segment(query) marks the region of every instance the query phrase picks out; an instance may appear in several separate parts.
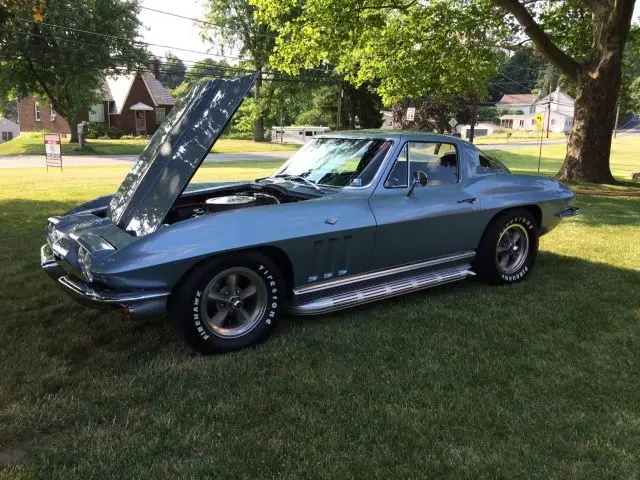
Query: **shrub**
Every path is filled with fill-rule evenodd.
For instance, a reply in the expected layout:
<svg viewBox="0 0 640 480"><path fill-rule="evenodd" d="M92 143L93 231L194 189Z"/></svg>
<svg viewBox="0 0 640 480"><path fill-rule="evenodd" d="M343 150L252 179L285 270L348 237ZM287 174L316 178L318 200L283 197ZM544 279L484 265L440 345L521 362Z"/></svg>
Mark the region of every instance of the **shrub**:
<svg viewBox="0 0 640 480"><path fill-rule="evenodd" d="M147 136L143 135L139 135L125 134L127 135L123 135L119 138L122 140L147 140L148 138Z"/></svg>
<svg viewBox="0 0 640 480"><path fill-rule="evenodd" d="M102 137L105 137L109 139L118 139L122 137L123 133L121 129L117 127L107 125L103 123L89 123L86 137L89 139L98 139Z"/></svg>
<svg viewBox="0 0 640 480"><path fill-rule="evenodd" d="M251 132L235 132L231 131L222 135L221 138L227 139L242 140L253 140L253 133Z"/></svg>

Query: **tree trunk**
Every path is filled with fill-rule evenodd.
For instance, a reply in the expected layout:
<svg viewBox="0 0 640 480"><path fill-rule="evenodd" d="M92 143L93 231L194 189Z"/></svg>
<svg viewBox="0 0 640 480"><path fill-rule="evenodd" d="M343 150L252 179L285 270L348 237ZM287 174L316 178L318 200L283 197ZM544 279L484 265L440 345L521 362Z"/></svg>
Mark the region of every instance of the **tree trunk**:
<svg viewBox="0 0 640 480"><path fill-rule="evenodd" d="M76 144L79 142L78 137L78 133L77 126L82 120L79 114L77 114L73 117L73 121L69 123L71 137L70 138L70 143Z"/></svg>
<svg viewBox="0 0 640 480"><path fill-rule="evenodd" d="M581 83L581 87L575 103L574 122L567 146L567 152L563 165L555 178L564 181L586 182L593 183L616 183L610 171L610 152L615 116L615 110L621 75L620 62L606 69L599 69L596 79L588 75Z"/></svg>
<svg viewBox="0 0 640 480"><path fill-rule="evenodd" d="M475 132L475 125L477 117L477 96L474 94L472 97L470 109L470 122L469 137L468 142L473 143L474 142Z"/></svg>
<svg viewBox="0 0 640 480"><path fill-rule="evenodd" d="M257 113L253 123L253 137L254 141L259 142L265 142L264 131L264 117L262 113L261 97L262 83L262 78L260 73L256 80L255 85L255 98Z"/></svg>
<svg viewBox="0 0 640 480"><path fill-rule="evenodd" d="M579 92L575 103L574 122L567 146L567 153L562 167L556 176L559 180L596 183L616 183L610 169L610 152L617 100L621 82L623 53L626 45L635 0L621 0L617 2L599 4L593 11L594 36L593 47L589 60L581 69L578 75Z"/></svg>

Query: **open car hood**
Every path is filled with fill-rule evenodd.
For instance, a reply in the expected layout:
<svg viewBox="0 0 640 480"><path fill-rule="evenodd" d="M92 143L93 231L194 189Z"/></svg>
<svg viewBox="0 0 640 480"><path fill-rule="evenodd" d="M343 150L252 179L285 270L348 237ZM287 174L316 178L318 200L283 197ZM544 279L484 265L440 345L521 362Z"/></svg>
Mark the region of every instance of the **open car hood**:
<svg viewBox="0 0 640 480"><path fill-rule="evenodd" d="M163 222L176 200L182 193L229 121L256 80L256 74L229 80L212 80L193 87L171 111L165 121L161 124L109 203L108 214L113 223L137 236L146 235L156 230Z"/></svg>

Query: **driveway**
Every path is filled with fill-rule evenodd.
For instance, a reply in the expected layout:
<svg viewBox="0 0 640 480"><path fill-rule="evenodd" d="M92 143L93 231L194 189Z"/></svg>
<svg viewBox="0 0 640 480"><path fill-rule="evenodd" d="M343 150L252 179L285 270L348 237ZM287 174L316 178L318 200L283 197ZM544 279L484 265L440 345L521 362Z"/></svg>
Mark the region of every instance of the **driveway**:
<svg viewBox="0 0 640 480"><path fill-rule="evenodd" d="M74 155L63 157L63 166L67 167L78 166L107 166L128 165L135 161L138 157L137 155ZM290 151L280 151L278 152L240 153L209 154L205 160L206 163L213 163L245 161L269 161L286 160L296 152ZM0 156L0 168L45 168L45 163L44 155L24 155L16 156L13 155L9 156Z"/></svg>

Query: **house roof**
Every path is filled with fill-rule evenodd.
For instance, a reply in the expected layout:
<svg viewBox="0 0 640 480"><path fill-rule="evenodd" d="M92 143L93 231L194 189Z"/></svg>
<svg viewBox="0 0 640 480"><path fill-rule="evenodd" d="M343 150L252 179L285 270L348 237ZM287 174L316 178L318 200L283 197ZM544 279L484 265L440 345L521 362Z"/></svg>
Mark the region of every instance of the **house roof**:
<svg viewBox="0 0 640 480"><path fill-rule="evenodd" d="M534 94L507 94L509 95L504 95L498 103L500 104L513 105L530 105L534 104L538 96Z"/></svg>
<svg viewBox="0 0 640 480"><path fill-rule="evenodd" d="M132 87L134 81L137 75L135 74L106 77L106 84L103 93L105 101L115 101L116 113L121 114ZM174 105L175 101L166 88L149 72L143 70L140 74L151 97L155 106L164 105Z"/></svg>
<svg viewBox="0 0 640 480"><path fill-rule="evenodd" d="M175 101L173 97L169 92L151 72L145 71L141 73L144 82L156 106L163 105L174 105Z"/></svg>

